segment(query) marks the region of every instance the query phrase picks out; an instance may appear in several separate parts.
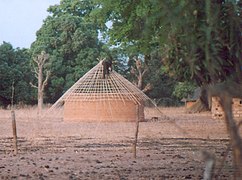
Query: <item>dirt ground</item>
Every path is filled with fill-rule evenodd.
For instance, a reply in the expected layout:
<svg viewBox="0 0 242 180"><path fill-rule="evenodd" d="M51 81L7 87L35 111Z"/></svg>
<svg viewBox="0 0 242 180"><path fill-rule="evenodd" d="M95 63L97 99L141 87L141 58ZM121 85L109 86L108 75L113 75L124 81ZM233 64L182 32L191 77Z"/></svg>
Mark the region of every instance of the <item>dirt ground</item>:
<svg viewBox="0 0 242 180"><path fill-rule="evenodd" d="M225 125L223 120L213 120L209 112L197 114L186 114L184 108L161 108L161 112L163 112L167 118L160 118L154 121L140 123L139 135L137 147L137 158L133 158L133 145L135 130L135 123L108 123L102 122L90 123L66 122L59 120L44 120L38 121L35 117L35 109L26 109L16 110L16 116L18 140L18 155L13 154L11 111L5 110L0 110L0 179L106 179L202 179L204 171L205 163L203 152L207 152L213 155L216 160L214 175L214 179L231 179L234 171L231 160L231 151Z"/></svg>

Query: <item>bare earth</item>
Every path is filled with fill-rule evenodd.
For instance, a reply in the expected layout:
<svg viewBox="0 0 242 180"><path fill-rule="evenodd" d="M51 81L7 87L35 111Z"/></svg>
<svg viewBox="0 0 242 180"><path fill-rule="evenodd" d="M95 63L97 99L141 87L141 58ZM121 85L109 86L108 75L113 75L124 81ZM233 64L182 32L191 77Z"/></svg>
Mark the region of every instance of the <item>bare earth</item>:
<svg viewBox="0 0 242 180"><path fill-rule="evenodd" d="M11 115L10 111L0 109L0 179L106 179L202 179L205 165L205 161L202 152L206 151L215 156L216 160L216 164L214 174L214 178L221 179L232 179L233 171L231 159L231 150L227 151L229 143L224 121L211 119L211 113L191 114L186 114L184 108L162 108L161 110L169 119L161 119L151 122L141 122L137 150L137 158L133 158L133 151L132 144L134 139L135 129L135 123L89 123L65 122L58 120L48 121L46 120L38 121L34 118L36 114L34 109L28 109L16 110L16 114L18 141L18 153L15 157L13 153Z"/></svg>

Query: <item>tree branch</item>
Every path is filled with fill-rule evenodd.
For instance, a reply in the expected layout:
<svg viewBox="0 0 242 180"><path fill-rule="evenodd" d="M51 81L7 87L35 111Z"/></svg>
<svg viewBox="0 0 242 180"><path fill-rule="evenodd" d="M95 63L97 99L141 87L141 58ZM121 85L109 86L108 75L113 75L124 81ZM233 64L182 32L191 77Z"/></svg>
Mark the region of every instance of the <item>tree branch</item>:
<svg viewBox="0 0 242 180"><path fill-rule="evenodd" d="M132 74L137 78L138 78L138 74L137 76L136 71L134 67L132 66L131 65L131 69L130 73Z"/></svg>
<svg viewBox="0 0 242 180"><path fill-rule="evenodd" d="M37 76L36 75L38 75L38 72L36 67L33 67L34 71L33 71L35 74L36 79L37 78L39 77Z"/></svg>
<svg viewBox="0 0 242 180"><path fill-rule="evenodd" d="M39 66L38 56L37 58L33 58L33 61Z"/></svg>
<svg viewBox="0 0 242 180"><path fill-rule="evenodd" d="M141 75L142 75L142 78L147 71L148 71L148 68L145 68Z"/></svg>
<svg viewBox="0 0 242 180"><path fill-rule="evenodd" d="M42 92L47 84L47 82L50 76L50 71L47 71L45 80L43 81L42 86L42 90L41 88Z"/></svg>
<svg viewBox="0 0 242 180"><path fill-rule="evenodd" d="M31 86L31 87L39 89L38 88L38 87L31 82L29 83Z"/></svg>
<svg viewBox="0 0 242 180"><path fill-rule="evenodd" d="M153 85L152 87L151 83L148 83L142 91L143 93L144 91L144 93L153 89Z"/></svg>

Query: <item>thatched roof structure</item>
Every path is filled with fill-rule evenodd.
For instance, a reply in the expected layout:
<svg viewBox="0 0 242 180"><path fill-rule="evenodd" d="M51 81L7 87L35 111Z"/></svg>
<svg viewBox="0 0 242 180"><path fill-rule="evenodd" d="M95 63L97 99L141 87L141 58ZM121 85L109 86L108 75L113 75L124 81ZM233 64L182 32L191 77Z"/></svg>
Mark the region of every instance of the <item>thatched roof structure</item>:
<svg viewBox="0 0 242 180"><path fill-rule="evenodd" d="M111 120L115 117L116 112L116 118L121 118L122 114L133 113L130 111L137 111L134 109L139 109L138 111L142 111L138 107L143 106L146 101L150 101L149 97L147 96L140 90L134 85L118 73L113 70L107 75L103 79L103 73L104 69L101 61L89 71L82 77L51 107L51 109L55 108L64 104L64 108L69 109L64 112L64 114L68 114L68 117L73 116L72 114L76 114L75 118L81 116L87 119L95 114L99 114L90 119L96 118L95 117L104 116L103 119L107 118ZM108 118L108 114L112 114L112 117ZM141 112L134 112L135 114L139 114ZM106 111L104 115L103 115L103 111ZM127 113L125 109L125 108L127 108Z"/></svg>
<svg viewBox="0 0 242 180"><path fill-rule="evenodd" d="M82 77L52 106L56 106L58 103L63 102L72 101L99 101L111 99L112 100L130 100L139 105L143 101L150 100L148 96L147 96L140 90L134 85L114 70L111 71L110 74L103 78L103 67L100 61L98 64L89 71Z"/></svg>

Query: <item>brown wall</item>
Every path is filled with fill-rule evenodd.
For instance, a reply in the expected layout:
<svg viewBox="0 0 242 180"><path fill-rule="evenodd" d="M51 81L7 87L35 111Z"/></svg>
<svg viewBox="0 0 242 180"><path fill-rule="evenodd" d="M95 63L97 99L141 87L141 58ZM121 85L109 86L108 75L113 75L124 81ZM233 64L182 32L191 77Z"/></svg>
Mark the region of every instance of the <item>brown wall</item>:
<svg viewBox="0 0 242 180"><path fill-rule="evenodd" d="M189 108L193 106L196 102L197 101L186 101L186 108Z"/></svg>
<svg viewBox="0 0 242 180"><path fill-rule="evenodd" d="M89 122L96 121L135 121L138 117L138 113L140 117L144 116L144 112L143 107L139 106L131 101L125 100L127 101L115 100L103 100L101 101L73 101L65 102L64 107L64 120L67 121L71 120L72 121L85 121Z"/></svg>
<svg viewBox="0 0 242 180"><path fill-rule="evenodd" d="M219 101L218 97L212 97L212 117L215 119L219 119L224 118L224 114L221 106L219 103ZM234 97L232 106L233 114L234 118L237 119L242 119L242 99L236 98L235 99Z"/></svg>

